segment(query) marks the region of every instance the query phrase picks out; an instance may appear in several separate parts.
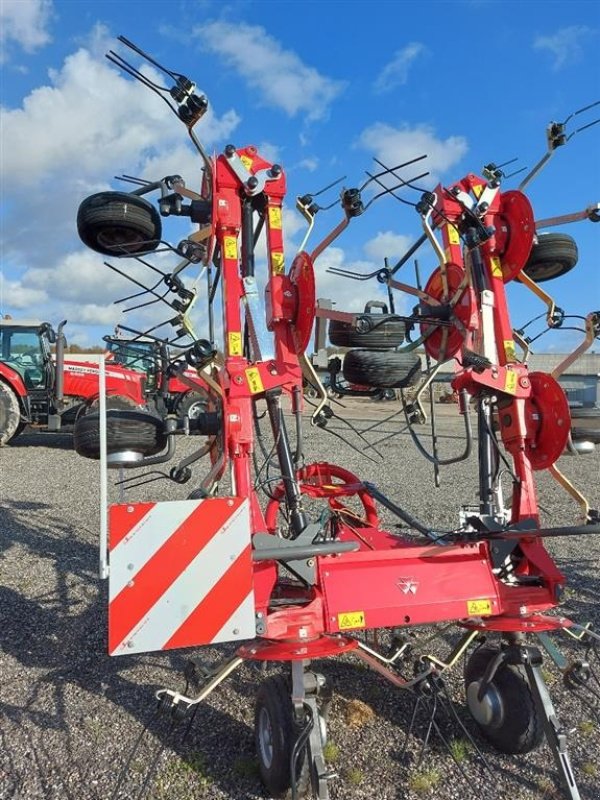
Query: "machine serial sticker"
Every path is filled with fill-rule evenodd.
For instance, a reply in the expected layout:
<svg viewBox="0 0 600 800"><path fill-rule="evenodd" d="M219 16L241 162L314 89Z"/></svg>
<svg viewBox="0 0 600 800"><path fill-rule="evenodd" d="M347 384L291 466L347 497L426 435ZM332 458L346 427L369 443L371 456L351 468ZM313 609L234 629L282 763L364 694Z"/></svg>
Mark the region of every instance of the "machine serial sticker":
<svg viewBox="0 0 600 800"><path fill-rule="evenodd" d="M467 612L469 616L475 616L490 615L492 612L492 602L488 599L481 599L477 600L473 600L467 601Z"/></svg>
<svg viewBox="0 0 600 800"><path fill-rule="evenodd" d="M363 611L354 612L338 613L338 626L340 630L363 628L365 627L365 616Z"/></svg>
<svg viewBox="0 0 600 800"><path fill-rule="evenodd" d="M271 259L272 275L278 275L283 273L285 269L285 258L283 252L272 252L271 255Z"/></svg>
<svg viewBox="0 0 600 800"><path fill-rule="evenodd" d="M500 258L496 257L491 257L492 275L495 277L502 278L503 275Z"/></svg>
<svg viewBox="0 0 600 800"><path fill-rule="evenodd" d="M511 362L516 360L516 351L515 344L513 340L504 340L504 350L506 359Z"/></svg>
<svg viewBox="0 0 600 800"><path fill-rule="evenodd" d="M259 393L264 391L263 383L258 368L253 367L246 369L246 376L251 393L254 394Z"/></svg>
<svg viewBox="0 0 600 800"><path fill-rule="evenodd" d="M253 163L253 159L246 155L241 155L240 159L244 166L247 170L250 170Z"/></svg>
<svg viewBox="0 0 600 800"><path fill-rule="evenodd" d="M282 229L282 213L279 207L270 206L268 211L269 215L269 224L272 229Z"/></svg>
<svg viewBox="0 0 600 800"><path fill-rule="evenodd" d="M237 241L236 237L230 236L224 236L224 255L226 259L237 259L238 256Z"/></svg>
<svg viewBox="0 0 600 800"><path fill-rule="evenodd" d="M228 348L230 356L238 356L242 355L242 337L240 332L229 332L228 337Z"/></svg>
<svg viewBox="0 0 600 800"><path fill-rule="evenodd" d="M517 384L517 374L509 369L506 374L504 390L506 393L513 394L516 392Z"/></svg>

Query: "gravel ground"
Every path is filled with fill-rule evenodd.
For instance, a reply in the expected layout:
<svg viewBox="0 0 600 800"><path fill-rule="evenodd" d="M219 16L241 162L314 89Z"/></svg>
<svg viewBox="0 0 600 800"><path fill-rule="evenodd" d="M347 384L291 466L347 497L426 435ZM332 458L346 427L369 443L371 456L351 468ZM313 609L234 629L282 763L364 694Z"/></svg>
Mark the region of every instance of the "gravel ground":
<svg viewBox="0 0 600 800"><path fill-rule="evenodd" d="M258 781L253 748L253 699L263 671L246 664L203 704L189 730L156 714L152 694L161 687L182 688L181 671L191 651L110 659L106 654L106 586L97 579L98 466L72 453L70 436L26 432L10 447L0 451L1 520L0 557L0 798L91 800L146 797L152 800L264 800L267 796ZM329 726L328 758L340 777L331 783L331 800L434 797L443 800L489 797L514 800L561 797L549 751L545 746L526 757L499 756L479 738L464 708L459 666L447 682L457 712L484 752L493 774L487 774L473 749L457 745L458 768L435 737L418 769L416 763L425 732L421 724L403 754L404 739L412 711L412 697L394 688L349 657L318 662L335 688ZM431 467L418 455L406 434L389 440L380 447L386 465L370 463L334 438L310 430L305 445L307 460L330 459L358 472L423 519L440 526L455 526L459 504L475 501L476 465L473 459L442 470L442 488L434 490ZM589 710L563 688L559 674L545 662L544 673L561 720L575 731L569 742L582 799L600 797L599 730ZM564 611L580 622L591 621L600 627L598 604L599 538L582 537L552 541L549 547L569 579ZM593 507L600 506L600 451L589 456L562 459L561 468L588 497ZM573 525L579 509L547 475L540 475L539 486L545 522ZM128 499L183 499L189 490L160 481L130 492ZM460 428L452 409L442 409L441 442L445 453L460 451ZM353 424L365 427L393 410L393 404L351 404ZM202 658L213 665L233 650L231 646L204 648ZM452 629L429 647L442 654L456 634ZM458 725L442 719L447 735L464 740ZM180 440L178 453L191 452L193 442ZM566 641L567 653L575 654L579 646ZM386 423L385 431L397 430L397 423Z"/></svg>

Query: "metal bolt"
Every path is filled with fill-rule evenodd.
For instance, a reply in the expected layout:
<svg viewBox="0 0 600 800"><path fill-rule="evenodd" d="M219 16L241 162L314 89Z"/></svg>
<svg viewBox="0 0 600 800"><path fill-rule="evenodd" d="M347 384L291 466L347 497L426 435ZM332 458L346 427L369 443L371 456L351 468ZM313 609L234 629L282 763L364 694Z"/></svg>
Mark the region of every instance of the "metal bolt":
<svg viewBox="0 0 600 800"><path fill-rule="evenodd" d="M519 611L520 615L525 615L527 612L527 606L523 605L521 607L520 605Z"/></svg>
<svg viewBox="0 0 600 800"><path fill-rule="evenodd" d="M233 506L234 502L231 498L227 500L227 505L229 506Z"/></svg>
<svg viewBox="0 0 600 800"><path fill-rule="evenodd" d="M243 379L241 375L236 375L234 378L234 382L238 384L241 384L243 381Z"/></svg>
<svg viewBox="0 0 600 800"><path fill-rule="evenodd" d="M130 580L127 584L128 588L132 588L134 585L134 580Z"/></svg>
<svg viewBox="0 0 600 800"><path fill-rule="evenodd" d="M232 144L230 144L226 146L224 151L226 156L230 158L235 154L235 146Z"/></svg>
<svg viewBox="0 0 600 800"><path fill-rule="evenodd" d="M239 630L238 628L234 628L232 632L234 636L239 634Z"/></svg>
<svg viewBox="0 0 600 800"><path fill-rule="evenodd" d="M128 640L127 645L127 647L131 649L132 648L134 647L134 642L132 640Z"/></svg>
<svg viewBox="0 0 600 800"><path fill-rule="evenodd" d="M258 180L255 176L251 176L247 181L246 184L248 188L252 190L256 188L258 185Z"/></svg>
<svg viewBox="0 0 600 800"><path fill-rule="evenodd" d="M133 563L129 563L127 566L127 569L131 571L132 570L134 569L134 565Z"/></svg>
<svg viewBox="0 0 600 800"><path fill-rule="evenodd" d="M523 388L528 388L530 384L529 380L525 377L521 377L519 381L520 386Z"/></svg>
<svg viewBox="0 0 600 800"><path fill-rule="evenodd" d="M134 511L134 507L130 505L130 506L127 507L127 512L130 513Z"/></svg>

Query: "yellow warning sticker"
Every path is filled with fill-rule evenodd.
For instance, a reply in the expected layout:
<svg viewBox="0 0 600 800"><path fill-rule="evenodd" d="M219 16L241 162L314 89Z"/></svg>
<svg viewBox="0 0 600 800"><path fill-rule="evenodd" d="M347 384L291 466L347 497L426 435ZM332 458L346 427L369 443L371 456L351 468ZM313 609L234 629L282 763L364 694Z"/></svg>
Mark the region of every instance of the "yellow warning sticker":
<svg viewBox="0 0 600 800"><path fill-rule="evenodd" d="M264 386L258 368L252 367L245 370L247 380L251 393L254 394L260 393L264 391Z"/></svg>
<svg viewBox="0 0 600 800"><path fill-rule="evenodd" d="M237 238L233 236L225 236L223 245L224 249L224 255L226 259L237 259L238 255Z"/></svg>
<svg viewBox="0 0 600 800"><path fill-rule="evenodd" d="M473 192L475 196L479 199L484 189L484 184L479 184L481 185L477 185L473 186Z"/></svg>
<svg viewBox="0 0 600 800"><path fill-rule="evenodd" d="M282 213L281 208L270 206L269 209L269 224L272 229L282 230Z"/></svg>
<svg viewBox="0 0 600 800"><path fill-rule="evenodd" d="M448 224L446 228L447 232L448 241L449 245L456 245L460 244L460 237L458 231L454 225Z"/></svg>
<svg viewBox="0 0 600 800"><path fill-rule="evenodd" d="M475 616L490 615L492 612L492 602L488 599L480 599L476 600L471 600L467 601L467 612L469 616Z"/></svg>
<svg viewBox="0 0 600 800"><path fill-rule="evenodd" d="M244 166L247 170L250 170L253 163L253 159L246 155L242 155L240 158Z"/></svg>
<svg viewBox="0 0 600 800"><path fill-rule="evenodd" d="M271 269L273 275L279 275L284 273L285 269L285 258L283 252L271 252Z"/></svg>
<svg viewBox="0 0 600 800"><path fill-rule="evenodd" d="M242 356L242 339L241 332L229 332L228 337L228 351L230 356Z"/></svg>
<svg viewBox="0 0 600 800"><path fill-rule="evenodd" d="M338 626L340 630L344 630L360 628L365 628L365 616L363 611L357 611L355 612L338 613Z"/></svg>
<svg viewBox="0 0 600 800"><path fill-rule="evenodd" d="M516 361L516 349L515 344L513 340L504 340L504 348L505 356L507 361L512 362Z"/></svg>
<svg viewBox="0 0 600 800"><path fill-rule="evenodd" d="M491 259L492 275L495 277L502 278L503 276L502 268L500 259L497 257L492 257Z"/></svg>
<svg viewBox="0 0 600 800"><path fill-rule="evenodd" d="M513 394L516 392L517 384L517 374L509 369L506 374L504 390L506 393Z"/></svg>

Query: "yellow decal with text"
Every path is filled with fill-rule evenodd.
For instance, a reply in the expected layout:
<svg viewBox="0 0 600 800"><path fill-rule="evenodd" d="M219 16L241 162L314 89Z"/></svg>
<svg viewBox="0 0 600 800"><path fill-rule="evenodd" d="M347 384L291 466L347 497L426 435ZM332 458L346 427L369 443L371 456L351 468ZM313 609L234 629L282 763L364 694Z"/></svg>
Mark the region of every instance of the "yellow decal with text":
<svg viewBox="0 0 600 800"><path fill-rule="evenodd" d="M496 277L502 278L503 276L502 268L500 259L496 257L491 257L492 275Z"/></svg>
<svg viewBox="0 0 600 800"><path fill-rule="evenodd" d="M253 163L253 159L246 155L242 155L240 158L244 166L247 170L250 170Z"/></svg>
<svg viewBox="0 0 600 800"><path fill-rule="evenodd" d="M447 233L448 241L449 245L456 245L460 244L460 236L455 226L448 224L446 229Z"/></svg>
<svg viewBox="0 0 600 800"><path fill-rule="evenodd" d="M285 258L283 252L271 252L271 270L273 275L279 275L284 273L285 269Z"/></svg>
<svg viewBox="0 0 600 800"><path fill-rule="evenodd" d="M513 394L516 392L517 384L517 374L514 372L509 370L506 374L504 390L506 393Z"/></svg>
<svg viewBox="0 0 600 800"><path fill-rule="evenodd" d="M492 612L492 602L488 599L481 599L477 600L471 600L467 601L467 612L469 616L475 616L490 615Z"/></svg>
<svg viewBox="0 0 600 800"><path fill-rule="evenodd" d="M516 361L516 349L515 344L513 340L504 340L504 350L507 361L511 362Z"/></svg>
<svg viewBox="0 0 600 800"><path fill-rule="evenodd" d="M357 611L355 612L338 613L338 626L340 630L344 630L360 628L365 628L365 616L363 611Z"/></svg>
<svg viewBox="0 0 600 800"><path fill-rule="evenodd" d="M228 350L230 356L238 356L242 355L242 339L241 332L229 332L228 337Z"/></svg>
<svg viewBox="0 0 600 800"><path fill-rule="evenodd" d="M258 368L253 367L246 369L246 376L249 387L252 394L260 393L264 391L264 387Z"/></svg>
<svg viewBox="0 0 600 800"><path fill-rule="evenodd" d="M224 255L226 259L237 259L238 255L237 238L233 236L225 236L223 245L224 247Z"/></svg>
<svg viewBox="0 0 600 800"><path fill-rule="evenodd" d="M272 229L282 230L282 213L281 208L270 206L269 209L269 224Z"/></svg>

